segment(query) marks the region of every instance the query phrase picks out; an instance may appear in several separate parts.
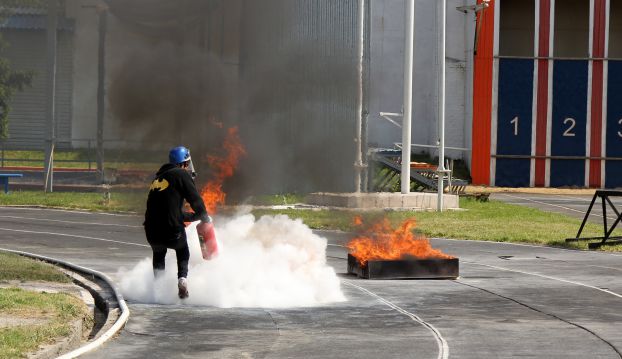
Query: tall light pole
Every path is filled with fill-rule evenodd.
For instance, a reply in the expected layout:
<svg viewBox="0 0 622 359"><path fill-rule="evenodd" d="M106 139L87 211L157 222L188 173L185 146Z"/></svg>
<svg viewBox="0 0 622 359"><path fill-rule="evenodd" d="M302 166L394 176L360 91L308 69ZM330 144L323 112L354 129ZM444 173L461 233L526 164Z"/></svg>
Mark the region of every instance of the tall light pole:
<svg viewBox="0 0 622 359"><path fill-rule="evenodd" d="M411 133L412 111L413 72L414 22L414 0L405 0L405 37L404 60L404 89L402 135L402 152L401 175L401 193L404 194L410 193L410 170L411 148Z"/></svg>
<svg viewBox="0 0 622 359"><path fill-rule="evenodd" d="M44 192L53 192L53 156L55 144L56 129L55 112L55 92L56 78L57 44L58 4L58 0L50 0L48 3L47 26L47 81L46 85L47 103L46 107L47 133L45 153L44 173L45 177Z"/></svg>
<svg viewBox="0 0 622 359"><path fill-rule="evenodd" d="M355 161L354 165L355 175L355 192L357 193L361 192L362 176L362 171L364 167L363 160L363 140L362 136L363 130L363 115L364 89L364 71L365 27L365 0L359 0L358 3L358 33L359 37L358 42L358 98L358 103L355 124Z"/></svg>
<svg viewBox="0 0 622 359"><path fill-rule="evenodd" d="M98 77L97 100L97 169L99 173L101 183L105 183L104 162L104 126L105 104L105 52L107 28L107 19L108 9L103 5L97 7L97 11L99 20L99 26L98 33L99 37L98 42Z"/></svg>
<svg viewBox="0 0 622 359"><path fill-rule="evenodd" d="M446 0L438 0L439 14L438 18L440 22L439 30L438 49L438 58L439 82L438 86L439 90L438 97L438 142L439 146L438 181L438 191L437 210L442 212L443 208L444 176L445 174L444 160L445 162L445 71L446 59L445 55L446 37Z"/></svg>

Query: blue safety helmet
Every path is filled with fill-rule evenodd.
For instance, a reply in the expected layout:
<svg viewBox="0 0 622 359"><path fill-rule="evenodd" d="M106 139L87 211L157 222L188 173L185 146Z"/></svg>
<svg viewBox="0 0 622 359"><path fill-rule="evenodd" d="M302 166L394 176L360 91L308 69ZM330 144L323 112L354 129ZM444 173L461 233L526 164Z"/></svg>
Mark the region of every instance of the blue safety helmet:
<svg viewBox="0 0 622 359"><path fill-rule="evenodd" d="M190 152L186 147L182 146L178 146L170 150L169 155L169 162L176 165L191 160Z"/></svg>

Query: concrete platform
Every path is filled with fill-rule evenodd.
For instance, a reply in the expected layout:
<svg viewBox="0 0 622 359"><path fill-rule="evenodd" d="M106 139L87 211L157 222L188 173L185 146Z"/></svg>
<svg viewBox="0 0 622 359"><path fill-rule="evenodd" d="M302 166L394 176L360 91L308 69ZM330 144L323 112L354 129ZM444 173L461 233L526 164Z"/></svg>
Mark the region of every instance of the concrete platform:
<svg viewBox="0 0 622 359"><path fill-rule="evenodd" d="M434 193L415 192L407 194L382 192L368 193L329 193L320 192L309 194L306 199L306 203L314 205L333 207L360 209L406 209L429 210L436 210L438 195ZM459 199L458 195L444 194L443 209L459 209Z"/></svg>

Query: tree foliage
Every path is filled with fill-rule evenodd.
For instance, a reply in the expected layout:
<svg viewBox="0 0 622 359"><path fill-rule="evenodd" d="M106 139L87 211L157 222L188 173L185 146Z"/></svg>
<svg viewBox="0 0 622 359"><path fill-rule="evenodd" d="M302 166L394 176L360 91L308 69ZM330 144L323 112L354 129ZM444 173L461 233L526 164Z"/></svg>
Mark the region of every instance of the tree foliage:
<svg viewBox="0 0 622 359"><path fill-rule="evenodd" d="M10 103L13 96L16 91L22 91L25 87L30 85L34 76L33 71L21 71L13 70L10 63L7 59L0 57L0 138L5 140L8 136L8 117L11 108Z"/></svg>

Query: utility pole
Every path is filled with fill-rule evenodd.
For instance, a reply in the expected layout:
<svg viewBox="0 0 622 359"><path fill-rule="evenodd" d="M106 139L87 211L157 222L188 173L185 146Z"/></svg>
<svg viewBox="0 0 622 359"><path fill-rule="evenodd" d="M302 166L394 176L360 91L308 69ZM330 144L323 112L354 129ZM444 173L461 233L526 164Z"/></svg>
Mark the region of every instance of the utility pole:
<svg viewBox="0 0 622 359"><path fill-rule="evenodd" d="M44 189L45 192L53 192L53 156L55 145L55 132L56 128L55 113L56 77L57 41L58 13L58 0L48 0L47 28L47 81L46 85L47 101L46 111L47 127L47 136L46 141L44 170L45 174Z"/></svg>
<svg viewBox="0 0 622 359"><path fill-rule="evenodd" d="M414 0L405 0L405 37L404 60L404 87L402 137L402 152L401 175L401 193L406 194L410 193L410 171L411 149L411 133L412 111L413 72L414 30Z"/></svg>
<svg viewBox="0 0 622 359"><path fill-rule="evenodd" d="M355 192L357 193L361 192L363 164L363 146L362 142L363 138L363 113L364 91L364 73L365 33L365 0L359 0L358 3L358 33L359 37L358 46L358 58L359 62L358 75L358 103L355 124L355 161L354 165L355 175Z"/></svg>
<svg viewBox="0 0 622 359"><path fill-rule="evenodd" d="M105 105L105 54L108 10L106 6L102 5L97 7L97 11L99 20L99 32L98 55L98 77L97 100L97 169L100 176L100 180L102 184L105 183L104 160L104 127Z"/></svg>
<svg viewBox="0 0 622 359"><path fill-rule="evenodd" d="M438 48L439 94L438 105L438 135L439 153L437 173L438 173L438 188L437 211L441 212L443 208L444 180L445 172L445 167L444 163L445 159L445 77L445 71L446 59L445 55L446 39L446 0L438 0L440 25L438 28L439 33Z"/></svg>

